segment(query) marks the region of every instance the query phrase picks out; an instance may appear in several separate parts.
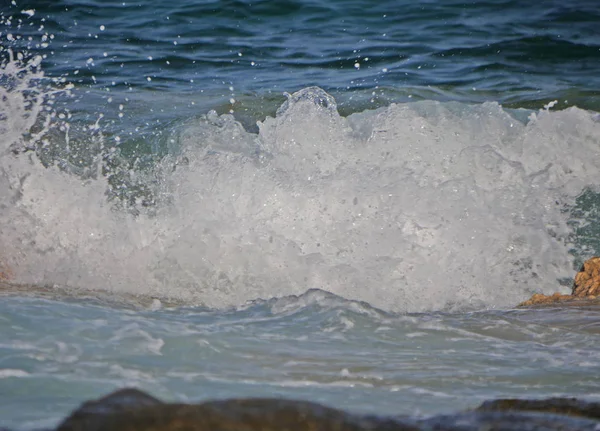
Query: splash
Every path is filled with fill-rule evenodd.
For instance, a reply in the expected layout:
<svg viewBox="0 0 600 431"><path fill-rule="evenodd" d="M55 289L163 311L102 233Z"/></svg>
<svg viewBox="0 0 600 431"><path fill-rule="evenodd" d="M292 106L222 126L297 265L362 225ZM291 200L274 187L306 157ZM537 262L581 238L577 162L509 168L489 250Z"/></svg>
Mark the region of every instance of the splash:
<svg viewBox="0 0 600 431"><path fill-rule="evenodd" d="M566 207L595 181L600 164L597 142L600 126L589 112L575 108L554 112L547 108L521 122L496 103L473 105L429 101L394 105L341 118L333 98L315 86L290 95L275 116L258 123L259 134L248 133L231 115L210 114L180 123L172 132L170 154L148 172L131 173L152 178L155 206L150 210L129 211L106 198L110 184L104 175L81 177L55 165L43 165L35 154L5 151L0 159L1 173L0 241L4 263L10 267L17 282L160 296L218 307L235 306L254 299L296 295L315 288L391 311L418 311L454 308L504 307L514 305L532 292L555 292L558 281L572 273L571 233ZM45 109L28 110L27 91L15 84L3 89L21 109L5 110L0 120L3 142L20 142L25 135L37 146L54 123L38 119ZM4 66L3 73L14 77L20 74ZM43 133L31 133L41 121ZM63 127L63 139L68 139L68 128ZM35 84L22 81L28 90Z"/></svg>

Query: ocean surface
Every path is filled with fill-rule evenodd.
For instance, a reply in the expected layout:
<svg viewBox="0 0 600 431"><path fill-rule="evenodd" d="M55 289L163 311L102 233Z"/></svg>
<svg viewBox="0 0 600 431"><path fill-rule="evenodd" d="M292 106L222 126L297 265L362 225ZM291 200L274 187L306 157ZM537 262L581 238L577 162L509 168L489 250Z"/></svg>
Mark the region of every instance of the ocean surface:
<svg viewBox="0 0 600 431"><path fill-rule="evenodd" d="M569 396L600 400L600 310L589 308L523 310L513 308L534 293L569 292L572 278L584 259L600 253L600 8L598 0L527 2L512 0L473 1L431 0L418 2L350 0L218 1L3 0L0 4L0 423L0 427L27 430L54 426L84 399L97 398L117 388L133 385L166 400L194 401L241 396L277 396L305 399L352 411L380 414L430 415L469 408L491 398Z"/></svg>

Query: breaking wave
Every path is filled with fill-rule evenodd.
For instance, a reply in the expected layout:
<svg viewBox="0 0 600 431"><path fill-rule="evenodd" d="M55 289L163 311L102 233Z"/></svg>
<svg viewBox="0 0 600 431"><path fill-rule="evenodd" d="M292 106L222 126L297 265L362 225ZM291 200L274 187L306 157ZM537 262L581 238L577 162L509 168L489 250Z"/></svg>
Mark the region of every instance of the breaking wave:
<svg viewBox="0 0 600 431"><path fill-rule="evenodd" d="M419 311L454 308L506 307L517 303L533 292L552 292L572 273L575 260L594 251L592 245L576 238L594 221L587 218L593 211L578 206L585 195L593 201L600 164L600 124L594 113L574 107L559 111L507 111L494 102L475 105L429 101L399 104L340 117L333 97L315 86L291 94L275 115L258 122L258 133L249 133L233 115L210 113L180 121L166 131L169 153L143 165L134 161L116 171L120 149L102 128L102 117L84 124L70 121L69 109L57 108L51 101L73 90L63 82L46 82L37 59L28 60L10 55L1 67L0 148L0 264L16 283L63 286L166 297L214 307L237 306L250 300L300 294L310 289L320 289L390 311ZM76 169L78 159L85 160L86 169ZM118 175L129 180L114 183Z"/></svg>

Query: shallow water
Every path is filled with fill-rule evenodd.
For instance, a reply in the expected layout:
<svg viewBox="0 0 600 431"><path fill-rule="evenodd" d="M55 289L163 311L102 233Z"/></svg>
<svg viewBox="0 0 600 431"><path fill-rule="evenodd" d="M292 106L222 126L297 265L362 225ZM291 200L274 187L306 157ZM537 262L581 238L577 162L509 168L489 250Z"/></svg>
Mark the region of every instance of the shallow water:
<svg viewBox="0 0 600 431"><path fill-rule="evenodd" d="M85 399L94 398L126 385L141 388L165 400L196 401L215 398L276 396L320 402L351 411L390 415L430 415L472 408L488 399L503 397L545 397L563 395L600 400L596 341L600 333L600 310L579 308L491 311L466 313L388 314L364 304L349 302L321 291L311 291L301 296L254 302L241 309L219 311L196 308L160 308L157 301L152 309L111 308L77 300L57 302L32 298L4 297L0 307L2 339L0 346L0 393L4 401L0 409L4 426L27 429L55 424Z"/></svg>
<svg viewBox="0 0 600 431"><path fill-rule="evenodd" d="M465 4L448 0L413 2L312 1L264 2L107 2L63 0L43 5L22 0L0 5L0 277L20 286L20 294L0 296L0 426L22 429L52 426L83 400L97 397L121 386L137 386L163 399L192 401L235 396L281 396L307 399L358 412L429 415L467 408L496 397L600 396L597 372L598 309L592 308L517 310L511 308L534 293L568 292L573 274L584 259L600 253L600 201L597 177L600 167L600 48L596 29L600 11L596 1L547 2L543 5L501 0Z"/></svg>

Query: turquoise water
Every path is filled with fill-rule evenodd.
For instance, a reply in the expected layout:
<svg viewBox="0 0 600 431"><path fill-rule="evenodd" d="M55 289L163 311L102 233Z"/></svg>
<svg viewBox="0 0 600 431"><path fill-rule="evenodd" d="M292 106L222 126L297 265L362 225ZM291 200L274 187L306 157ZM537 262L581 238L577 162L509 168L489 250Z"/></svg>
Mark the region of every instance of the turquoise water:
<svg viewBox="0 0 600 431"><path fill-rule="evenodd" d="M96 397L122 386L138 386L161 398L191 401L234 396L282 396L307 399L360 412L427 415L471 407L488 398L525 395L533 397L560 395L598 398L598 379L594 377L599 311L587 309L525 311L512 308L534 293L566 292L581 261L600 252L598 174L600 167L600 46L597 31L600 8L595 1L528 3L514 1L452 2L289 1L285 2L106 2L63 0L47 3L16 1L0 7L0 270L19 293L1 297L0 316L0 426L23 429L52 426L83 399ZM39 296L40 288L56 289L56 296Z"/></svg>
<svg viewBox="0 0 600 431"><path fill-rule="evenodd" d="M236 310L219 311L194 308L162 309L156 301L152 309L126 309L81 301L60 302L28 298L2 298L0 325L4 337L0 343L0 391L3 400L0 411L5 426L28 429L52 426L82 401L124 386L140 387L164 399L190 402L217 398L274 396L315 401L357 412L388 415L431 415L475 407L488 398L501 397L546 397L564 394L599 400L597 369L598 310L519 310L466 313L388 314L361 303L351 303L321 291L311 291L298 298L259 301Z"/></svg>

